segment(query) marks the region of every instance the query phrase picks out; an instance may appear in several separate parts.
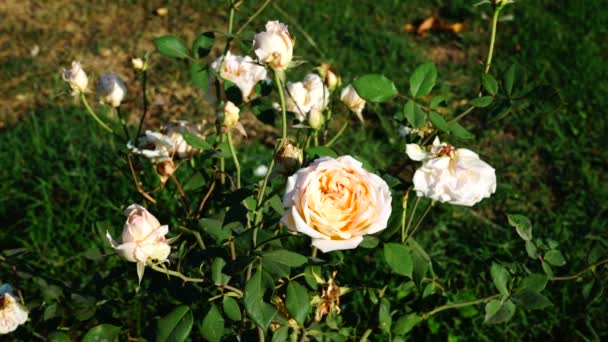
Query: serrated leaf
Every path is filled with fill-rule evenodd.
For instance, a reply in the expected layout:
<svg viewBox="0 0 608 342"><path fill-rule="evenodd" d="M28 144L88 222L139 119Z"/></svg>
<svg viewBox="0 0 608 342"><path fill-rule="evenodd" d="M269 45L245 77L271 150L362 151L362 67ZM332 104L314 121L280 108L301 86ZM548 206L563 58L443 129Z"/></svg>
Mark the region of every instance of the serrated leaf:
<svg viewBox="0 0 608 342"><path fill-rule="evenodd" d="M379 328L383 331L390 334L390 330L392 325L392 319L390 307L390 303L387 298L382 298L381 302L380 302L378 318L379 320Z"/></svg>
<svg viewBox="0 0 608 342"><path fill-rule="evenodd" d="M477 107L481 108L489 106L493 101L493 96L482 96L484 97L479 97L472 100L470 102L471 105Z"/></svg>
<svg viewBox="0 0 608 342"><path fill-rule="evenodd" d="M566 264L566 261L561 252L557 250L553 249L549 251L544 255L544 260L550 264L554 266L562 266Z"/></svg>
<svg viewBox="0 0 608 342"><path fill-rule="evenodd" d="M174 36L168 35L169 36L164 36L154 39L153 43L159 53L165 56L177 58L187 58L189 54L189 51L185 44L178 38Z"/></svg>
<svg viewBox="0 0 608 342"><path fill-rule="evenodd" d="M207 56L210 52L213 46L214 42L214 32L204 32L199 35L194 42L192 48L193 53L195 58L202 58Z"/></svg>
<svg viewBox="0 0 608 342"><path fill-rule="evenodd" d="M431 100L429 105L431 109L436 109L440 107L441 103L442 103L446 102L446 98L442 95L438 95L434 97Z"/></svg>
<svg viewBox="0 0 608 342"><path fill-rule="evenodd" d="M514 304L511 300L508 300L503 303L499 300L492 300L485 305L485 311L484 324L496 324L508 321L513 317L516 308Z"/></svg>
<svg viewBox="0 0 608 342"><path fill-rule="evenodd" d="M203 320L200 328L200 332L203 337L210 342L219 342L223 336L224 326L225 321L217 307L213 304Z"/></svg>
<svg viewBox="0 0 608 342"><path fill-rule="evenodd" d="M406 118L413 128L420 128L426 125L426 115L415 102L410 100L406 104L404 107L403 112Z"/></svg>
<svg viewBox="0 0 608 342"><path fill-rule="evenodd" d="M531 274L526 277L522 281L520 288L525 289L529 289L533 291L540 292L545 288L549 278L545 274L541 274L535 273L536 274Z"/></svg>
<svg viewBox="0 0 608 342"><path fill-rule="evenodd" d="M549 263L545 262L542 262L541 265L543 269L543 270L549 278L553 278L554 276L554 274L551 267L550 267Z"/></svg>
<svg viewBox="0 0 608 342"><path fill-rule="evenodd" d="M242 318L240 307L235 299L229 296L224 296L223 299L222 304L223 310L227 317L232 320L236 321L240 321Z"/></svg>
<svg viewBox="0 0 608 342"><path fill-rule="evenodd" d="M277 309L273 306L263 301L264 292L265 292L262 282L262 272L258 271L254 275L246 284L244 292L244 300L245 308L249 317L265 332L270 323L277 313Z"/></svg>
<svg viewBox="0 0 608 342"><path fill-rule="evenodd" d="M380 240L376 237L369 235L365 235L363 240L359 246L359 247L364 248L370 249L374 248L379 244Z"/></svg>
<svg viewBox="0 0 608 342"><path fill-rule="evenodd" d="M388 243L384 245L384 256L387 263L394 272L398 274L406 276L412 278L413 264L412 257L409 249L407 246L397 243Z"/></svg>
<svg viewBox="0 0 608 342"><path fill-rule="evenodd" d="M212 280L216 283L221 284L225 284L229 282L230 276L228 276L222 273L222 270L226 263L222 258L218 257L216 257L213 262L211 267L212 271Z"/></svg>
<svg viewBox="0 0 608 342"><path fill-rule="evenodd" d="M503 296L509 296L508 284L510 277L509 273L505 267L497 263L493 263L491 269L491 275L494 283L496 287Z"/></svg>
<svg viewBox="0 0 608 342"><path fill-rule="evenodd" d="M532 239L532 226L530 220L526 217L522 215L512 214L507 215L509 224L514 227L515 227L518 234L523 240L528 241Z"/></svg>
<svg viewBox="0 0 608 342"><path fill-rule="evenodd" d="M525 245L526 251L529 257L533 259L537 259L538 257L537 248L534 242L530 240L531 241L525 241Z"/></svg>
<svg viewBox="0 0 608 342"><path fill-rule="evenodd" d="M404 335L408 333L418 324L423 321L422 317L415 313L411 313L406 316L401 317L395 324L393 331L395 335Z"/></svg>
<svg viewBox="0 0 608 342"><path fill-rule="evenodd" d="M287 296L285 304L289 312L292 316L298 323L300 326L304 326L306 318L308 314L310 307L310 298L308 292L305 287L294 281L290 281L287 288Z"/></svg>
<svg viewBox="0 0 608 342"><path fill-rule="evenodd" d="M321 277L321 267L319 266L314 266L308 265L305 269L304 274L306 282L310 287L316 290L318 288L318 284L324 284L325 280Z"/></svg>
<svg viewBox="0 0 608 342"><path fill-rule="evenodd" d="M429 118L432 124L438 129L444 132L448 133L450 130L448 122L445 120L443 116L435 112L430 112L429 114Z"/></svg>
<svg viewBox="0 0 608 342"><path fill-rule="evenodd" d="M231 237L232 233L230 229L222 227L222 222L218 220L205 218L199 220L199 226L208 234L218 243L222 243L226 241Z"/></svg>
<svg viewBox="0 0 608 342"><path fill-rule="evenodd" d="M384 102L389 100L398 94L398 92L394 84L391 80L380 74L367 74L357 79L352 83L360 97L370 102Z"/></svg>
<svg viewBox="0 0 608 342"><path fill-rule="evenodd" d="M472 134L461 125L457 122L455 121L449 123L449 128L451 133L455 135L457 137L463 139L470 139L474 137L474 135Z"/></svg>
<svg viewBox="0 0 608 342"><path fill-rule="evenodd" d="M436 81L437 75L437 71L435 65L432 63L426 63L417 67L413 73L410 78L410 94L415 98L424 96L429 94L434 86Z"/></svg>
<svg viewBox="0 0 608 342"><path fill-rule="evenodd" d="M288 336L289 328L288 326L282 326L274 332L272 337L271 342L283 342L288 340Z"/></svg>
<svg viewBox="0 0 608 342"><path fill-rule="evenodd" d="M183 137L187 144L193 147L201 150L201 151L210 149L213 147L202 138L196 134L195 134L191 132L185 131L181 133Z"/></svg>
<svg viewBox="0 0 608 342"><path fill-rule="evenodd" d="M196 172L184 183L183 188L184 191L187 192L195 190L202 188L205 184L205 180L203 176L200 172Z"/></svg>
<svg viewBox="0 0 608 342"><path fill-rule="evenodd" d="M517 66L516 64L512 64L506 72L504 76L505 88L506 91L509 96L512 94L513 85L514 85L516 74L516 70Z"/></svg>
<svg viewBox="0 0 608 342"><path fill-rule="evenodd" d="M194 85L201 89L205 94L208 90L209 84L209 74L206 66L199 63L194 62L190 64L189 72L190 70L190 77Z"/></svg>
<svg viewBox="0 0 608 342"><path fill-rule="evenodd" d="M498 91L498 84L496 80L492 75L488 74L483 74L482 77L482 84L485 90L492 95L496 95Z"/></svg>
<svg viewBox="0 0 608 342"><path fill-rule="evenodd" d="M303 265L307 263L308 259L304 256L300 254L293 252L285 250L277 250L275 251L267 252L262 255L263 259L266 259L281 264L291 267L298 267Z"/></svg>
<svg viewBox="0 0 608 342"><path fill-rule="evenodd" d="M547 298L536 291L529 289L525 288L517 291L513 294L512 299L516 304L532 310L537 309L541 309L553 305Z"/></svg>
<svg viewBox="0 0 608 342"><path fill-rule="evenodd" d="M100 324L90 329L81 340L83 342L97 342L102 341L113 342L117 342L119 339L120 327L109 324Z"/></svg>
<svg viewBox="0 0 608 342"><path fill-rule="evenodd" d="M180 342L185 341L188 337L192 328L193 320L192 312L186 305L181 305L176 308L170 313L165 316L158 321L156 339L157 342L162 342L166 341L171 342Z"/></svg>

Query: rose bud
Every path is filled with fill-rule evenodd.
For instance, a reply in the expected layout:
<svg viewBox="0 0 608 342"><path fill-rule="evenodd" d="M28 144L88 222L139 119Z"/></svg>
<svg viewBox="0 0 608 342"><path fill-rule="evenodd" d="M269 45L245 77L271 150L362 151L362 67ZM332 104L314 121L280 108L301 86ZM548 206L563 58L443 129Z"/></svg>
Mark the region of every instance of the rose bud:
<svg viewBox="0 0 608 342"><path fill-rule="evenodd" d="M412 160L423 161L422 165L415 173L413 178L414 188L418 196L425 196L437 201L466 206L472 206L483 199L491 196L496 191L496 181L495 170L489 165L480 159L477 154L467 149L456 149L450 145L440 142L437 137L428 153L421 147L415 144L407 144L406 153Z"/></svg>
<svg viewBox="0 0 608 342"><path fill-rule="evenodd" d="M86 92L88 83L88 78L86 74L82 68L80 63L74 60L70 69L63 69L63 74L62 76L63 80L69 83L72 90L72 94L75 95Z"/></svg>
<svg viewBox="0 0 608 342"><path fill-rule="evenodd" d="M314 130L319 129L322 125L324 121L324 119L322 113L314 108L309 112L308 117L308 123L311 128L316 129Z"/></svg>
<svg viewBox="0 0 608 342"><path fill-rule="evenodd" d="M228 51L225 56L221 56L211 63L211 68L212 68L219 72L221 77L235 84L240 89L242 96L244 102L248 102L255 94L254 89L257 83L260 81L268 79L267 69L262 66L256 64L252 58L248 56L245 57L233 55ZM216 79L213 75L210 79L210 83L213 87ZM221 72L220 70L220 66L222 66Z"/></svg>
<svg viewBox="0 0 608 342"><path fill-rule="evenodd" d="M239 114L240 110L235 104L230 101L227 101L224 106L223 110L218 114L218 119L225 130L229 130L236 127L239 121Z"/></svg>
<svg viewBox="0 0 608 342"><path fill-rule="evenodd" d="M275 156L275 160L278 164L279 168L290 174L301 166L303 161L303 151L295 146L289 143L285 143L279 150Z"/></svg>
<svg viewBox="0 0 608 342"><path fill-rule="evenodd" d="M386 228L391 211L391 194L388 186L382 178L364 169L362 163L349 156L342 156L336 159L329 157L323 157L316 160L307 167L301 169L288 179L282 205L287 209L281 220L288 228L311 237L313 245L323 252L356 248L363 240L364 235L376 233Z"/></svg>
<svg viewBox="0 0 608 342"><path fill-rule="evenodd" d="M132 58L131 61L133 68L137 71L145 71L146 64L145 63L141 58Z"/></svg>
<svg viewBox="0 0 608 342"><path fill-rule="evenodd" d="M8 292L0 295L0 335L7 334L16 330L18 326L25 323L28 318L28 311L18 300L18 299Z"/></svg>
<svg viewBox="0 0 608 342"><path fill-rule="evenodd" d="M285 70L292 59L293 51L294 41L290 34L289 34L287 26L277 21L270 21L265 25L266 30L265 32L257 33L254 38L253 45L254 50L259 62L268 66L276 70Z"/></svg>
<svg viewBox="0 0 608 342"><path fill-rule="evenodd" d="M111 72L107 72L101 76L98 82L96 92L98 97L102 103L106 103L113 107L119 107L122 101L127 93L127 89L125 84L118 74Z"/></svg>
<svg viewBox="0 0 608 342"><path fill-rule="evenodd" d="M171 177L176 170L177 169L173 161L173 160L170 159L156 164L156 171L160 178L162 184L165 184L167 180Z"/></svg>
<svg viewBox="0 0 608 342"><path fill-rule="evenodd" d="M326 87L331 91L340 85L341 81L340 77L336 75L336 74L331 65L327 63L322 63L317 69L317 71L323 80Z"/></svg>
<svg viewBox="0 0 608 342"><path fill-rule="evenodd" d="M113 248L116 249L119 255L129 261L137 263L138 276L140 281L143 276L143 272L146 264L154 262L161 262L166 261L170 253L170 247L165 237L168 232L168 225L161 226L158 220L143 207L136 204L133 204L126 209L127 219L122 232L122 243L118 244L107 231L106 236Z"/></svg>
<svg viewBox="0 0 608 342"><path fill-rule="evenodd" d="M341 93L340 99L350 110L356 114L359 120L363 122L362 112L365 106L366 101L360 97L353 86L350 84L344 88Z"/></svg>

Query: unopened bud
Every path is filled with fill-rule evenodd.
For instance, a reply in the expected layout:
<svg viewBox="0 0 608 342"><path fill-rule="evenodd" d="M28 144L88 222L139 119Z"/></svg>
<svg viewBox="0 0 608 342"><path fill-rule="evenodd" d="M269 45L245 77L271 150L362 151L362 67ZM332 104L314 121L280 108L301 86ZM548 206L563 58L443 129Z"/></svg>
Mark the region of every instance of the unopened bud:
<svg viewBox="0 0 608 342"><path fill-rule="evenodd" d="M297 170L302 165L303 161L303 154L302 150L293 145L289 143L285 143L280 149L276 155L275 160L280 167L286 172L290 174Z"/></svg>
<svg viewBox="0 0 608 342"><path fill-rule="evenodd" d="M82 68L81 64L77 61L73 61L70 69L64 69L62 77L64 81L68 82L72 90L73 95L77 95L81 93L86 92L88 83L88 79L86 74Z"/></svg>
<svg viewBox="0 0 608 342"><path fill-rule="evenodd" d="M322 113L314 108L309 112L308 117L308 122L310 127L314 129L319 129L322 125L324 120Z"/></svg>
<svg viewBox="0 0 608 342"><path fill-rule="evenodd" d="M218 118L221 124L225 129L229 130L236 127L238 123L239 119L239 114L240 110L235 104L230 101L227 101L224 106L223 110L218 114Z"/></svg>
<svg viewBox="0 0 608 342"><path fill-rule="evenodd" d="M161 179L161 183L164 184L173 174L176 170L176 168L174 162L170 159L165 161L164 161L156 165L156 171Z"/></svg>
<svg viewBox="0 0 608 342"><path fill-rule="evenodd" d="M341 84L341 80L339 76L335 72L331 65L327 63L323 63L316 69L323 80L326 87L331 91L332 91Z"/></svg>
<svg viewBox="0 0 608 342"><path fill-rule="evenodd" d="M146 65L144 61L140 58L133 58L131 60L133 68L137 71L145 71L146 67Z"/></svg>
<svg viewBox="0 0 608 342"><path fill-rule="evenodd" d="M101 76L97 85L96 93L100 101L109 105L113 107L119 107L122 101L127 93L127 88L124 82L119 75L113 72L107 72Z"/></svg>

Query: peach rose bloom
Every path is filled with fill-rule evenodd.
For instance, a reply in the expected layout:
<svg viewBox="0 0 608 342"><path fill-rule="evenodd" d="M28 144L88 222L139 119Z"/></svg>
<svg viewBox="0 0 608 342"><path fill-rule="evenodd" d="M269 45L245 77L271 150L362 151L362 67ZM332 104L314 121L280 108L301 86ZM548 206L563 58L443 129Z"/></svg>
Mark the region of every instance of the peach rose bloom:
<svg viewBox="0 0 608 342"><path fill-rule="evenodd" d="M364 235L378 232L386 228L391 211L391 196L388 185L380 177L365 170L360 162L349 156L342 156L336 159L328 157L319 158L307 167L301 169L288 179L283 205L287 210L281 221L291 229L312 237L312 245L324 252L356 248L363 240Z"/></svg>

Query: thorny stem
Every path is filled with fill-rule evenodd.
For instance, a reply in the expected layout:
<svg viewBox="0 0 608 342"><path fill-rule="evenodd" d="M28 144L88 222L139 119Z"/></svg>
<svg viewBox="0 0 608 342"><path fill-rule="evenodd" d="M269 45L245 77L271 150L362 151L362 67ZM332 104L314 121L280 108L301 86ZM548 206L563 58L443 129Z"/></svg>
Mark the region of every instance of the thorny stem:
<svg viewBox="0 0 608 342"><path fill-rule="evenodd" d="M88 102L84 93L85 92L81 92L80 94L81 96L81 100L87 110L87 111L100 126L109 132L113 134L114 134L114 131L97 116L88 103Z"/></svg>
<svg viewBox="0 0 608 342"><path fill-rule="evenodd" d="M401 220L401 241L403 244L406 240L405 238L406 236L406 229L405 231L406 223L407 211L407 207L409 196L409 187L405 192L402 200L402 204L403 212Z"/></svg>
<svg viewBox="0 0 608 342"><path fill-rule="evenodd" d="M181 279L185 282L190 282L197 283L204 282L204 279L200 278L190 278L179 272L170 270L164 267L160 267L156 265L149 265L152 269L158 272L167 274L169 276L173 276L177 277Z"/></svg>
<svg viewBox="0 0 608 342"><path fill-rule="evenodd" d="M269 167L258 194L257 203L257 207L259 208L262 203L265 191L270 175L272 172L275 163L274 158L273 158L270 163Z"/></svg>
<svg viewBox="0 0 608 342"><path fill-rule="evenodd" d="M608 259L605 259L600 261L593 264L589 265L580 271L572 275L568 276L554 277L550 279L553 281L563 281L576 279L580 277L580 276L598 266L600 266L608 263Z"/></svg>
<svg viewBox="0 0 608 342"><path fill-rule="evenodd" d="M192 230L182 226L178 226L179 229L187 233L194 235L198 243L202 250L206 250L206 245L205 245L199 232L195 231Z"/></svg>
<svg viewBox="0 0 608 342"><path fill-rule="evenodd" d="M412 210L410 214L410 217L406 226L404 230L404 235L407 236L408 236L409 228L410 228L414 218L418 205L420 201L420 197L417 197Z"/></svg>
<svg viewBox="0 0 608 342"><path fill-rule="evenodd" d="M216 183L215 175L214 174L214 178L207 192L201 201L201 202L199 205L197 212L197 216L201 214L206 204L214 189L215 189Z"/></svg>
<svg viewBox="0 0 608 342"><path fill-rule="evenodd" d="M331 147L340 137L346 129L348 127L349 123L348 121L345 121L344 125L341 128L337 133L331 140L324 145L327 147Z"/></svg>
<svg viewBox="0 0 608 342"><path fill-rule="evenodd" d="M434 205L435 202L433 200L426 209L418 221L416 225L412 231L407 237L404 242L407 242L415 233L421 224L424 219L430 211L430 210Z"/></svg>
<svg viewBox="0 0 608 342"><path fill-rule="evenodd" d="M174 182L179 193L183 201L189 216L192 216L192 214L190 206L185 193L179 181L176 176L172 174L171 178Z"/></svg>
<svg viewBox="0 0 608 342"><path fill-rule="evenodd" d="M230 132L226 133L228 140L228 142L232 158L235 165L237 179L236 184L238 190L241 186L241 171L239 162Z"/></svg>
<svg viewBox="0 0 608 342"><path fill-rule="evenodd" d="M286 142L287 134L287 124L286 105L285 100L284 91L280 78L279 72L275 71L274 72L274 79L280 99L281 104L282 116L282 140L281 144L284 144Z"/></svg>
<svg viewBox="0 0 608 342"><path fill-rule="evenodd" d="M443 305L436 308L426 313L421 314L422 318L426 320L431 316L436 314L442 311L464 307L468 306L473 305L484 303L501 296L500 294L494 294L494 295L479 299L470 301L455 303Z"/></svg>
<svg viewBox="0 0 608 342"><path fill-rule="evenodd" d="M495 42L497 27L498 16L503 6L500 5L494 9L494 13L492 22L491 37L486 65L484 73L488 74L489 70L490 70L493 54Z"/></svg>

